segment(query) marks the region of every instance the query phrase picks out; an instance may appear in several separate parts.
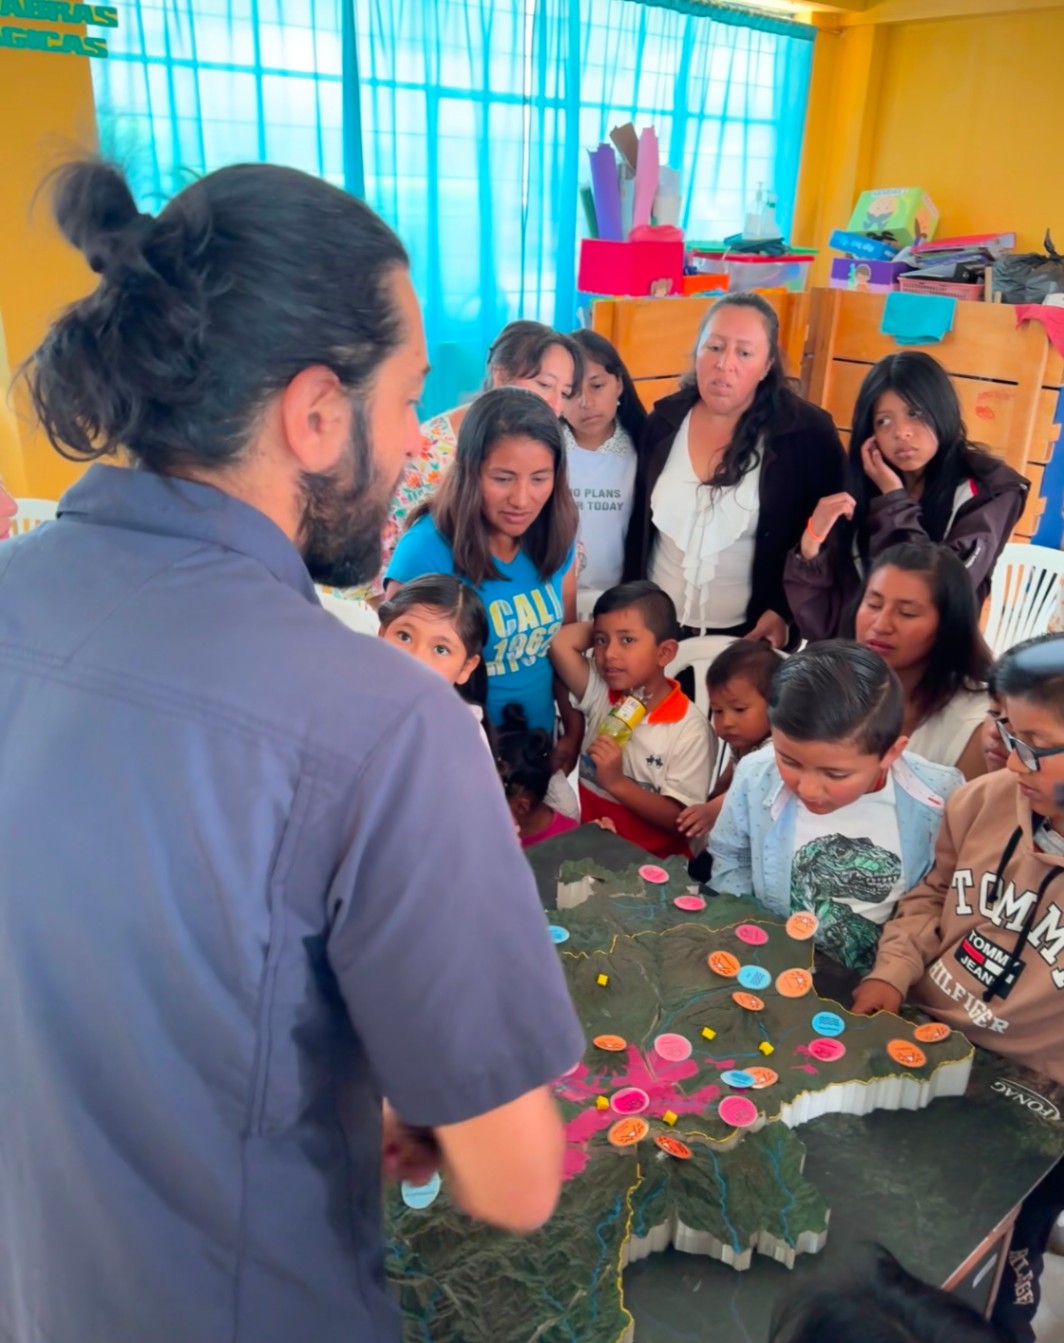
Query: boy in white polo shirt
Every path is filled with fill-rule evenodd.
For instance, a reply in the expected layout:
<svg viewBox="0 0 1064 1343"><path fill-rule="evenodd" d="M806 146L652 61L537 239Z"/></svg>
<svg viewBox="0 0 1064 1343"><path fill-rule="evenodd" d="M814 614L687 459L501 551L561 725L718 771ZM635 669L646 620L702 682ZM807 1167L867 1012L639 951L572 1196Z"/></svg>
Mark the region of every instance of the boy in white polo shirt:
<svg viewBox="0 0 1064 1343"><path fill-rule="evenodd" d="M711 767L711 742L708 721L664 670L677 654L679 629L674 604L667 594L653 582L639 581L610 588L596 601L592 621L564 626L551 643L550 654L553 666L586 719L586 732L580 766L581 819L585 822L612 819L618 834L659 857L689 854L686 839L677 831L677 818L684 808L706 799ZM645 702L646 714L623 746L599 731L612 709L635 690Z"/></svg>

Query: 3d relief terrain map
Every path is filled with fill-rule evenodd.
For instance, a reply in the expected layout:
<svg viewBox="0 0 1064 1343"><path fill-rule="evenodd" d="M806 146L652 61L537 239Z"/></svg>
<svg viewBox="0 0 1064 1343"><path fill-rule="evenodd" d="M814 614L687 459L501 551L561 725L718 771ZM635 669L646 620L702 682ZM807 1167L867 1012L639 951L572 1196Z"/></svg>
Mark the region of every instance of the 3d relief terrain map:
<svg viewBox="0 0 1064 1343"><path fill-rule="evenodd" d="M796 1127L824 1113L920 1108L940 1096L964 1094L973 1052L966 1038L933 1022L920 1026L891 1014L859 1018L816 996L812 984L814 916L798 914L785 925L762 914L752 900L696 896L689 888L682 860L615 873L586 862L561 867L557 909L545 916L544 937L554 937L589 1044L583 1060L554 1086L567 1128L566 1181L556 1213L545 1228L528 1238L508 1236L470 1221L448 1199L446 1183L388 1193L389 1274L399 1294L407 1343L631 1343L638 1330L624 1303L624 1267L671 1244L683 1252L715 1256L741 1273L759 1253L793 1265L795 1255L820 1250L828 1237L830 1209L803 1174L804 1149Z"/></svg>

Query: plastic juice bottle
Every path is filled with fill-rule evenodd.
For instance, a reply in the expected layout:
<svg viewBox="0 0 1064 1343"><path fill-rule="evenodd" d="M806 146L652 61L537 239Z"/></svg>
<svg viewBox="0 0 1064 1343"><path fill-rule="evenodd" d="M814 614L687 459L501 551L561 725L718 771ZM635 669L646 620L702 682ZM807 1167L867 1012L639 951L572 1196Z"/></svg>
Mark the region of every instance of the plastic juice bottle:
<svg viewBox="0 0 1064 1343"><path fill-rule="evenodd" d="M633 690L611 709L608 715L598 729L598 735L604 735L613 739L622 748L630 739L634 730L646 716L647 708L643 690Z"/></svg>

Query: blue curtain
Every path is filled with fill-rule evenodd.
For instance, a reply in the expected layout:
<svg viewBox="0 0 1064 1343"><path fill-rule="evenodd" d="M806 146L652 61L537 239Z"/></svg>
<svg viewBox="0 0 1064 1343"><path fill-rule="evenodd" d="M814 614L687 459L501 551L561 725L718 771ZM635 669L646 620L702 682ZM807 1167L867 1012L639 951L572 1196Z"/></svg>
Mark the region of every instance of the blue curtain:
<svg viewBox="0 0 1064 1343"><path fill-rule="evenodd" d="M759 182L778 192L780 225L788 230L793 206L812 56L813 30L685 0L164 0L141 0L110 40L112 59L93 63L102 143L128 165L144 205L155 207L192 175L238 160L263 159L303 167L363 196L395 227L411 252L416 287L422 299L434 371L425 398L426 413L445 409L470 395L481 382L486 349L505 322L526 315L566 329L575 324L579 184L587 178L587 152L621 121L656 126L663 160L681 170L687 236L712 239L736 231Z"/></svg>

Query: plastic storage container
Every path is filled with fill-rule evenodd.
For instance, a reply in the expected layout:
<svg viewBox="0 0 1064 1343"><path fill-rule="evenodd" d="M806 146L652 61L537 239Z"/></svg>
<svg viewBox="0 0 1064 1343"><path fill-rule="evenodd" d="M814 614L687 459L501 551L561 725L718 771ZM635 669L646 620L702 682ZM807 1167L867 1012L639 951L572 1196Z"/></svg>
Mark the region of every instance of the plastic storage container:
<svg viewBox="0 0 1064 1343"><path fill-rule="evenodd" d="M793 292L803 292L807 286L810 270L815 257L814 253L797 253L771 257L767 256L743 255L732 253L724 255L723 260L732 290L745 290L783 288Z"/></svg>

